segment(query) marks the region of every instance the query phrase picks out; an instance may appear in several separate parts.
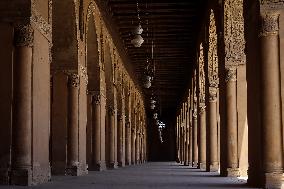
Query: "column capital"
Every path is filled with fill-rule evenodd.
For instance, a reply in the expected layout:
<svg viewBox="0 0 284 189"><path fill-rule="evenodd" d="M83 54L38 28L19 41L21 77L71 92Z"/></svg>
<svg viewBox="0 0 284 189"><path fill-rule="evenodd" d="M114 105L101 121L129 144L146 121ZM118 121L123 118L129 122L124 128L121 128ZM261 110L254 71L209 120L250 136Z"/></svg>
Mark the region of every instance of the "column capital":
<svg viewBox="0 0 284 189"><path fill-rule="evenodd" d="M79 88L80 80L79 75L75 73L68 73L68 84L70 87Z"/></svg>
<svg viewBox="0 0 284 189"><path fill-rule="evenodd" d="M33 47L34 43L34 30L30 24L18 24L14 26L14 45L19 47L24 46L29 47Z"/></svg>
<svg viewBox="0 0 284 189"><path fill-rule="evenodd" d="M111 115L115 115L115 108L113 106L109 106L108 109L108 113Z"/></svg>
<svg viewBox="0 0 284 189"><path fill-rule="evenodd" d="M196 119L197 119L197 109L194 109L193 114L193 118Z"/></svg>
<svg viewBox="0 0 284 189"><path fill-rule="evenodd" d="M101 100L101 96L99 91L88 91L88 94L91 95L92 104L93 103L97 104L96 105L100 104Z"/></svg>
<svg viewBox="0 0 284 189"><path fill-rule="evenodd" d="M271 35L278 35L279 31L279 20L280 12L276 10L270 11L272 10L265 11L267 10L263 10L260 15L261 22L259 36L261 37Z"/></svg>
<svg viewBox="0 0 284 189"><path fill-rule="evenodd" d="M199 114L203 114L205 112L206 108L205 104L201 104L199 108Z"/></svg>
<svg viewBox="0 0 284 189"><path fill-rule="evenodd" d="M236 82L237 80L237 66L229 66L225 68L226 70L226 74L225 81L228 82L233 81L231 82Z"/></svg>
<svg viewBox="0 0 284 189"><path fill-rule="evenodd" d="M217 94L218 88L216 87L209 87L209 102L216 102L217 100Z"/></svg>

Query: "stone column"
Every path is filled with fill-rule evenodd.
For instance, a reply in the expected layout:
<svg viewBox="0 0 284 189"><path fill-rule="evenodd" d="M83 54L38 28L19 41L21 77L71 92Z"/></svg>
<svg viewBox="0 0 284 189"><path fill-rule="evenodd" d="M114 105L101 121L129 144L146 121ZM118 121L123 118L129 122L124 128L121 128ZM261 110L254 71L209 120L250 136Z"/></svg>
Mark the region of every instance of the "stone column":
<svg viewBox="0 0 284 189"><path fill-rule="evenodd" d="M197 110L195 109L193 113L193 123L192 132L193 150L192 156L193 158L192 166L195 167L199 166L198 165L198 142L197 140L198 134L197 128L198 129L197 123L198 125L197 116Z"/></svg>
<svg viewBox="0 0 284 189"><path fill-rule="evenodd" d="M236 93L237 95L236 87L237 75L236 77L237 71L237 66L228 66L230 67L226 67L226 99L226 124L225 122L226 128L226 141L227 165L226 176L232 177L236 177L240 176L240 173L238 167L238 142L237 138L238 134L237 115L237 98Z"/></svg>
<svg viewBox="0 0 284 189"><path fill-rule="evenodd" d="M126 165L130 165L131 163L131 127L129 119L126 123Z"/></svg>
<svg viewBox="0 0 284 189"><path fill-rule="evenodd" d="M123 150L123 126L124 128L123 121L123 115L118 115L118 146L117 144L118 148L118 166L122 167L125 166Z"/></svg>
<svg viewBox="0 0 284 189"><path fill-rule="evenodd" d="M211 172L217 172L219 169L218 150L218 136L217 117L217 92L218 88L214 87L210 87L209 90L209 96L208 107L209 127L208 125L209 131L208 135L209 143L209 165L208 170Z"/></svg>
<svg viewBox="0 0 284 189"><path fill-rule="evenodd" d="M193 161L193 155L192 157L193 152L192 147L193 147L192 143L193 145L192 136L192 121L189 121L189 127L188 140L189 144L188 142L188 147L189 161L189 165L192 165ZM189 120L192 120L192 116L189 116ZM188 111L191 112L191 109Z"/></svg>
<svg viewBox="0 0 284 189"><path fill-rule="evenodd" d="M262 95L261 102L261 113L263 144L263 180L264 188L274 189L278 188L280 189L282 184L283 167L282 150L282 136L281 103L280 73L279 46L279 12L269 12L264 10L261 16L261 29L259 37L260 43L261 86L262 90L261 95Z"/></svg>
<svg viewBox="0 0 284 189"><path fill-rule="evenodd" d="M109 131L109 164L109 168L117 168L117 165L115 155L116 157L115 150L115 112L114 108L110 106L108 111L109 115L108 117Z"/></svg>
<svg viewBox="0 0 284 189"><path fill-rule="evenodd" d="M133 125L131 129L132 133L131 134L131 164L135 164L135 155L136 151L135 146L136 148L135 144L136 136L136 132L135 125Z"/></svg>
<svg viewBox="0 0 284 189"><path fill-rule="evenodd" d="M139 164L139 160L140 148L140 144L139 146L140 140L140 131L138 131L140 130L136 131L136 137L135 146L136 150L135 157L135 163L138 164Z"/></svg>
<svg viewBox="0 0 284 189"><path fill-rule="evenodd" d="M180 158L179 153L179 120L177 115L176 122L176 154L177 152L176 157L176 161L178 164L180 160L178 159L180 159L179 156Z"/></svg>
<svg viewBox="0 0 284 189"><path fill-rule="evenodd" d="M188 149L189 151L188 147L189 143L188 139L189 137L188 138L189 132L189 127L188 129L189 125L188 121L189 119L188 120L187 110L185 113L185 141L184 139L185 143L185 151L184 149L185 153L185 158L184 165L187 166L189 165L189 153Z"/></svg>
<svg viewBox="0 0 284 189"><path fill-rule="evenodd" d="M79 132L78 118L79 92L79 78L78 74L72 73L74 74L69 74L68 79L68 111L67 138L67 163L66 174L69 175L76 176L80 175L79 170L79 140L78 136Z"/></svg>
<svg viewBox="0 0 284 189"><path fill-rule="evenodd" d="M13 112L12 141L12 159L11 184L18 185L31 185L32 181L31 149L32 149L31 143L32 139L32 106L31 108L32 100L32 65L33 47L34 33L33 29L31 25L19 25L15 27L14 34L14 67L13 65L14 70L13 97L14 95Z"/></svg>
<svg viewBox="0 0 284 189"><path fill-rule="evenodd" d="M198 168L202 170L206 170L206 112L205 110L206 108L204 104L202 104L199 108L199 129L199 142L198 151L199 149L198 159L199 163L198 164Z"/></svg>
<svg viewBox="0 0 284 189"><path fill-rule="evenodd" d="M92 166L89 167L90 170L94 170L101 171L103 168L101 164L101 121L101 107L100 94L92 94L92 158Z"/></svg>

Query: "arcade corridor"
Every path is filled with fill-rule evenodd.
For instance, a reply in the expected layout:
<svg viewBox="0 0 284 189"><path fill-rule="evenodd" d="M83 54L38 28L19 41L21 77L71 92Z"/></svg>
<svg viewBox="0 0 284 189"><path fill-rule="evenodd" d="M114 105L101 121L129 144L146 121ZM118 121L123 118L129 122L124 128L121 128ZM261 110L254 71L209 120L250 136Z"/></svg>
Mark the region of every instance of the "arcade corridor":
<svg viewBox="0 0 284 189"><path fill-rule="evenodd" d="M236 178L227 178L221 177L216 173L211 173L200 171L199 169L183 166L173 162L153 162L115 170L109 170L101 172L90 172L88 175L75 178L70 176L68 177L58 176L54 178L52 182L34 187L36 189L61 189L65 188L72 189L208 189L248 189L244 180L240 180ZM17 187L13 186L2 187L0 186L1 189L21 189L24 187Z"/></svg>
<svg viewBox="0 0 284 189"><path fill-rule="evenodd" d="M113 189L166 188L170 189L193 188L238 188L253 187L267 189L284 189L284 5L284 0L0 0L0 186L4 188L32 187L39 188L108 188ZM248 179L240 181L239 177Z"/></svg>

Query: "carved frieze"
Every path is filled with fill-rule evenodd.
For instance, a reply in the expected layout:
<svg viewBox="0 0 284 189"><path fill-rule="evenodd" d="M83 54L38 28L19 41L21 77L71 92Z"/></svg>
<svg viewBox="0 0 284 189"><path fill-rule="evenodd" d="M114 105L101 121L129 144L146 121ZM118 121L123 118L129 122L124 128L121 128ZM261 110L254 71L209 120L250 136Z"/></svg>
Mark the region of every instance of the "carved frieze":
<svg viewBox="0 0 284 189"><path fill-rule="evenodd" d="M14 45L17 46L23 46L32 47L34 43L34 30L30 24L16 24L14 28Z"/></svg>
<svg viewBox="0 0 284 189"><path fill-rule="evenodd" d="M200 44L200 48L199 61L199 103L205 103L205 81L204 64L204 55L203 44Z"/></svg>
<svg viewBox="0 0 284 189"><path fill-rule="evenodd" d="M236 65L245 64L246 59L245 56L245 44L244 27L243 4L244 4L243 0L225 0L224 3L224 31L225 53L225 62L226 66L231 65Z"/></svg>
<svg viewBox="0 0 284 189"><path fill-rule="evenodd" d="M214 13L212 9L211 10L210 18L209 33L209 41L208 60L208 69L209 85L212 87L218 87L219 82L218 73L218 62L217 39L217 33L215 19Z"/></svg>
<svg viewBox="0 0 284 189"><path fill-rule="evenodd" d="M51 42L52 38L52 28L51 24L48 23L40 14L35 11L33 11L33 13L31 17L31 20L32 22L36 27L42 34L47 40Z"/></svg>

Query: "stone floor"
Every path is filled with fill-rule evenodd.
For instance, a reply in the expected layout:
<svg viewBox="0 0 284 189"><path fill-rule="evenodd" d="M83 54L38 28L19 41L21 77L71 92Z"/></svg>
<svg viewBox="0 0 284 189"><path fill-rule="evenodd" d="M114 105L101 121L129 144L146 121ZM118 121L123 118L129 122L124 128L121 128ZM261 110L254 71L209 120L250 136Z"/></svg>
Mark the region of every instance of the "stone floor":
<svg viewBox="0 0 284 189"><path fill-rule="evenodd" d="M203 172L197 169L179 165L179 164L172 162L158 162L154 163L150 163L122 168L114 170L110 170L101 172L89 172L89 175L78 177L57 176L52 178L52 182L37 186L31 187L0 186L1 189L23 189L27 188L44 189L84 189L160 189L203 189L207 188L212 189L224 189L249 188L245 185L245 181L231 178L223 178L214 173Z"/></svg>

